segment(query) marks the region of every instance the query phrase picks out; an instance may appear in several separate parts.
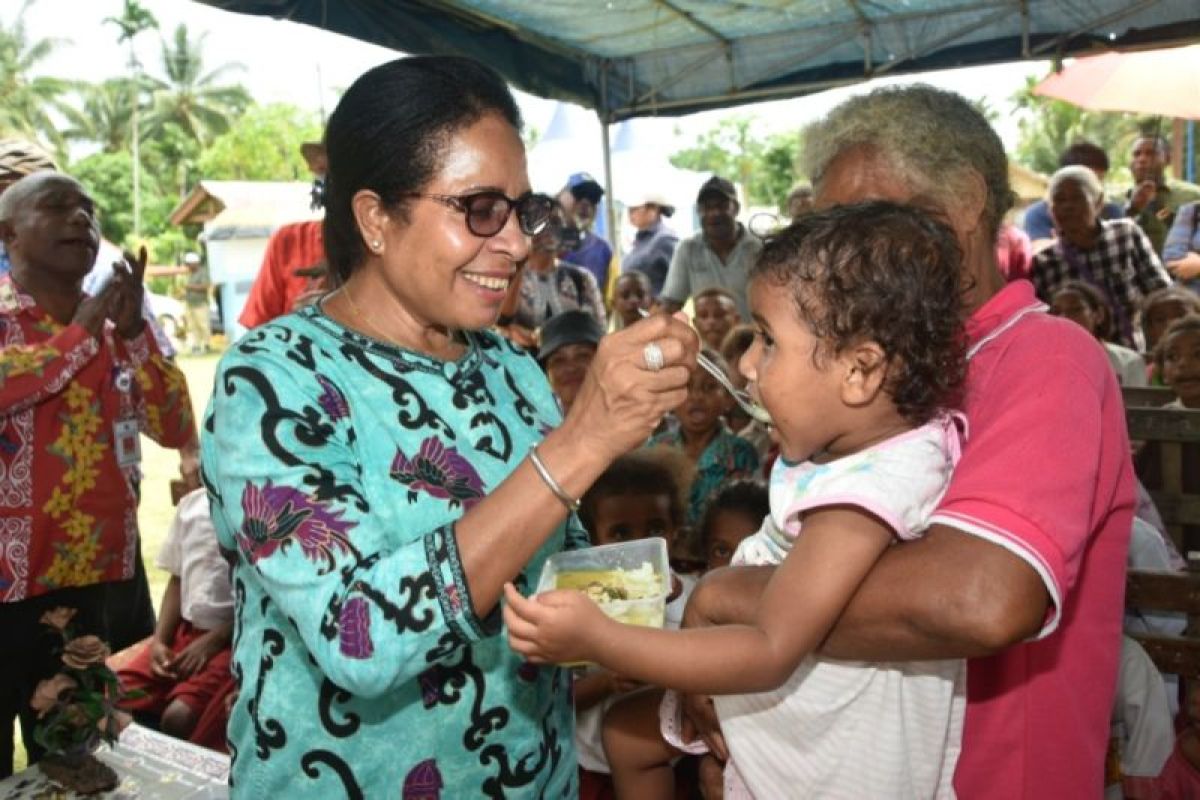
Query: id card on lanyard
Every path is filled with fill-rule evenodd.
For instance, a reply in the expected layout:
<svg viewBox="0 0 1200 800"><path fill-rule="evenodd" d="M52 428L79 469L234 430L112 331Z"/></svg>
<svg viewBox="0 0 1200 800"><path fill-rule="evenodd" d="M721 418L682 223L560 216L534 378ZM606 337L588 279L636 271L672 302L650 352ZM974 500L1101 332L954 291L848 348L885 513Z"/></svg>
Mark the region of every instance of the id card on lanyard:
<svg viewBox="0 0 1200 800"><path fill-rule="evenodd" d="M114 452L119 466L125 470L135 468L141 463L140 428L132 396L133 378L133 368L126 364L119 364L114 367L113 385L119 396L120 410L113 427Z"/></svg>

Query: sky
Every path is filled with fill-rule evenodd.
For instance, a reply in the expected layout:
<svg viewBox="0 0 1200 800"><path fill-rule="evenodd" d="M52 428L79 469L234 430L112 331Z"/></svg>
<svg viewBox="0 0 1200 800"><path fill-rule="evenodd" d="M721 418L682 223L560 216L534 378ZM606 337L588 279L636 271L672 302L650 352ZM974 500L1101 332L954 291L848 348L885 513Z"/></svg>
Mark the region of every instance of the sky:
<svg viewBox="0 0 1200 800"><path fill-rule="evenodd" d="M229 76L246 86L259 103L284 102L328 114L336 103L337 94L366 69L400 55L394 51L297 23L223 11L191 0L143 0L143 5L155 15L165 36L183 22L193 34L207 32L203 50L209 66L238 61L246 68ZM120 15L122 0L33 0L24 14L29 38L52 37L65 41L44 64L44 73L94 81L126 73L129 51L116 43L117 29L103 18ZM1021 62L1013 64L930 73L921 79L973 98L984 97L1001 115L996 128L1010 149L1015 145L1018 131L1008 100L1030 74L1040 76L1048 72L1047 62ZM850 94L883 84L918 79L906 77L828 91L808 97L701 113L677 119L680 146L728 114L757 114L771 132L796 127L817 118ZM526 123L542 132L556 109L553 102L518 93ZM149 72L157 72L159 41L153 32L138 37L138 56ZM10 24L20 6L13 0L5 0L0 19ZM598 122L594 142L599 142Z"/></svg>

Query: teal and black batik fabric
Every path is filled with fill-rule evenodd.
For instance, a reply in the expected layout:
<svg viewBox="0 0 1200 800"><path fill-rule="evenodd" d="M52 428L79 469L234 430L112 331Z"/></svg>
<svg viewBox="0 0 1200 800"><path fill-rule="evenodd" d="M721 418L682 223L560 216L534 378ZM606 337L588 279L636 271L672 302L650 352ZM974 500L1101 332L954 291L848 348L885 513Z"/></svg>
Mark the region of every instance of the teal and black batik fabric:
<svg viewBox="0 0 1200 800"><path fill-rule="evenodd" d="M491 333L469 334L465 356L447 363L363 337L337 324L315 306L257 328L231 348L220 364L202 440L203 468L220 543L232 562L237 609L233 670L241 688L229 724L233 791L242 797L365 797L369 798L572 797L577 793L569 674L561 669L528 665L508 648L497 609L484 620L474 614L453 531L454 522L504 479L560 418L552 395L536 362ZM556 531L516 580L521 589L531 588L548 554L586 544L586 534L573 517Z"/></svg>

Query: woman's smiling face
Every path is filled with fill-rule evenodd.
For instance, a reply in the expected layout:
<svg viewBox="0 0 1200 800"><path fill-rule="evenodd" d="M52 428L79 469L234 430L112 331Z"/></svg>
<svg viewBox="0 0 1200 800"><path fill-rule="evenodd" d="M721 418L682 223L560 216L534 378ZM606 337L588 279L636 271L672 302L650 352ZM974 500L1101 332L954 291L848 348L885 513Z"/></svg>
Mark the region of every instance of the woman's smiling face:
<svg viewBox="0 0 1200 800"><path fill-rule="evenodd" d="M430 198L414 198L407 201L406 214L390 214L384 233L383 256L378 263L384 283L403 309L419 325L450 329L481 329L493 324L518 264L529 254L529 238L520 230L515 210L498 233L489 237L476 236L468 229L464 213ZM419 192L457 197L479 191L498 191L510 198L519 198L529 190L524 147L514 127L496 114L486 114L471 125L449 134L443 144L441 167Z"/></svg>

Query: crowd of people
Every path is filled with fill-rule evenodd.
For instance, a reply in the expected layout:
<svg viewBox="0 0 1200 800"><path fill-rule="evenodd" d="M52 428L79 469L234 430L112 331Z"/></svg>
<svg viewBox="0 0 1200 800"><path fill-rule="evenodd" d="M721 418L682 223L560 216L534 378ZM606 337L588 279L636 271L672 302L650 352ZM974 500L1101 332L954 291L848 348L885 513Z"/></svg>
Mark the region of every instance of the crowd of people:
<svg viewBox="0 0 1200 800"><path fill-rule="evenodd" d="M495 72L465 57L412 57L372 68L344 92L320 142L304 145L324 221L286 225L273 235L241 320L251 330L224 353L202 426L173 351L144 308L145 253L105 254L89 192L31 144L0 142L0 630L16 649L3 664L1 725L20 724L31 762L39 757L29 699L48 666L41 615L63 605L80 610L73 624L129 650L120 671L139 721L230 755L235 796L408 796L997 798L1200 796L1200 690L1180 706L1123 627L1126 566L1183 564L1172 541L1137 480L1120 387L1168 386L1178 408L1200 410L1200 188L1167 178L1168 144L1155 134L1137 138L1128 157L1135 185L1123 198L1105 197L1108 154L1090 142L1071 143L1041 202L1016 214L1001 140L967 99L923 85L884 88L847 100L805 131L802 173L775 231L750 230L734 182L713 175L685 205L649 189L629 199L632 244L623 257L595 229L606 188L583 172L556 188L529 185L518 106ZM533 592L543 565L554 553L653 537L666 539L673 574L663 629L618 624L578 591ZM181 451L179 509L156 563L171 574L155 620L148 606L137 519L140 433ZM197 258L186 277L195 352L206 349L208 275ZM681 240L669 225L675 214L693 213L699 231ZM0 776L12 773L12 747L0 747ZM114 639L117 621L139 625Z"/></svg>

